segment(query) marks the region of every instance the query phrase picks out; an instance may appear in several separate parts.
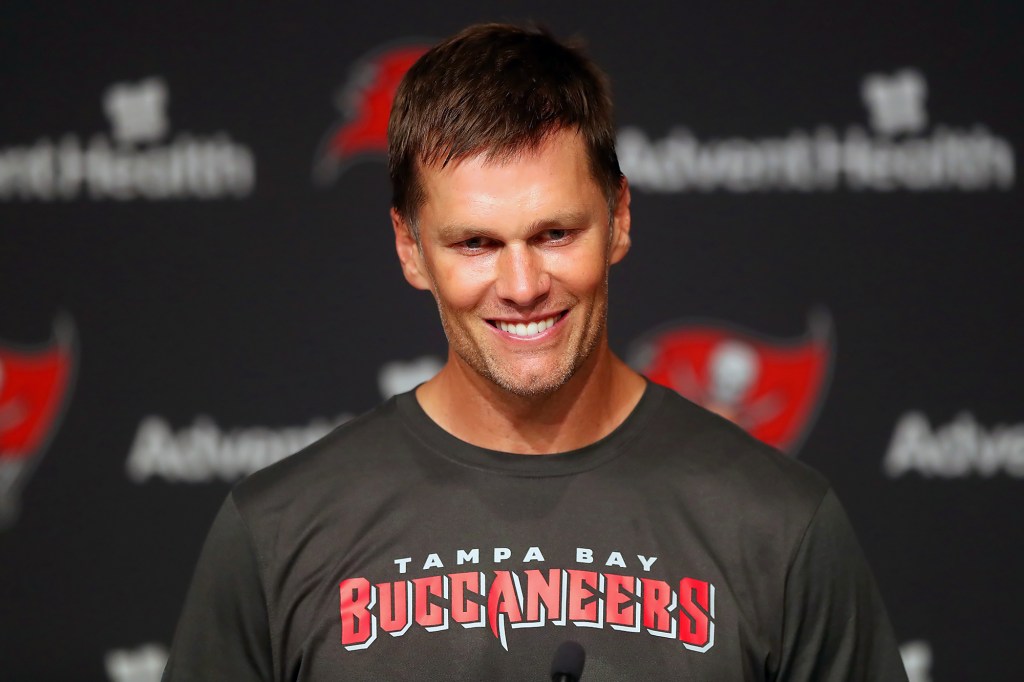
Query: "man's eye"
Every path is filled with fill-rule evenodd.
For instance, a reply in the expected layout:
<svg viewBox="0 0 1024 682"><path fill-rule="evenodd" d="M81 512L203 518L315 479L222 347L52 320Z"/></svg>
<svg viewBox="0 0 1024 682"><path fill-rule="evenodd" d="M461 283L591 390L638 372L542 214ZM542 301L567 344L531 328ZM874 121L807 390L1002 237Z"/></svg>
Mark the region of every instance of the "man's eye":
<svg viewBox="0 0 1024 682"><path fill-rule="evenodd" d="M541 236L544 241L550 241L557 242L566 240L567 238L571 236L571 231L566 229L550 229L543 232Z"/></svg>
<svg viewBox="0 0 1024 682"><path fill-rule="evenodd" d="M484 238L480 237L472 237L462 242L462 246L470 250L477 250L482 248L485 246L485 242Z"/></svg>

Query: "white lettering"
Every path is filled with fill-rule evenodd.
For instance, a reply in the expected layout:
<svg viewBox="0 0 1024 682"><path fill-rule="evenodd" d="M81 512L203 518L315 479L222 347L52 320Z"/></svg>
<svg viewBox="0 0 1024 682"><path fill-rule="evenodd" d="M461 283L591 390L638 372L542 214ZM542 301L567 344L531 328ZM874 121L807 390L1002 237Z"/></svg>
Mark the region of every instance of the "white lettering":
<svg viewBox="0 0 1024 682"><path fill-rule="evenodd" d="M606 562L605 566L618 566L623 568L627 567L621 553L613 550L609 556Z"/></svg>
<svg viewBox="0 0 1024 682"><path fill-rule="evenodd" d="M545 560L541 551L538 547L530 547L523 559L523 563L534 561L544 562Z"/></svg>
<svg viewBox="0 0 1024 682"><path fill-rule="evenodd" d="M637 555L637 556L643 567L643 571L649 572L654 563L657 559L657 557L646 557L642 555Z"/></svg>
<svg viewBox="0 0 1024 682"><path fill-rule="evenodd" d="M883 469L888 476L895 478L913 471L926 477L961 478L973 475L991 477L1001 473L1014 477L1024 477L1024 424L1008 426L1000 424L988 430L978 423L970 413L961 413L948 425L933 428L924 413L913 411L903 416L897 425L883 463Z"/></svg>
<svg viewBox="0 0 1024 682"><path fill-rule="evenodd" d="M577 563L584 563L588 564L593 562L593 551L588 548L580 548L578 547L576 551L576 559Z"/></svg>
<svg viewBox="0 0 1024 682"><path fill-rule="evenodd" d="M456 563L460 565L464 563L479 563L479 548L474 548L467 552L463 550L458 550Z"/></svg>
<svg viewBox="0 0 1024 682"><path fill-rule="evenodd" d="M159 477L171 482L184 482L191 483L221 480L230 482L256 471L308 446L348 419L349 415L343 415L332 422L317 418L304 427L289 427L277 429L254 427L223 431L209 417L199 416L191 426L174 431L165 419L155 416L146 417L140 425L126 463L127 476L136 483L142 483L152 477Z"/></svg>
<svg viewBox="0 0 1024 682"><path fill-rule="evenodd" d="M500 563L505 560L511 557L511 550L507 548L494 548L493 556L495 563Z"/></svg>
<svg viewBox="0 0 1024 682"><path fill-rule="evenodd" d="M235 142L224 131L201 137L183 132L158 145L170 128L166 113L168 90L162 79L155 77L136 83L118 83L109 87L104 97L104 108L110 120L111 134L98 133L89 136L87 145L79 134L69 133L59 136L59 142L44 136L33 144L0 149L0 200L69 201L85 196L98 200L128 201L132 200L211 199L249 196L254 189L256 177L255 158L250 148Z"/></svg>
<svg viewBox="0 0 1024 682"><path fill-rule="evenodd" d="M756 191L834 191L841 186L856 191L971 191L1012 189L1015 182L1015 151L1008 139L994 135L981 125L960 129L938 124L928 133L929 116L925 106L927 86L923 73L909 67L890 74L868 74L862 82L861 97L868 110L870 129L855 125L843 132L825 124L812 131L796 129L780 137L701 139L685 127L674 128L663 139L653 140L638 128L626 127L619 132L617 146L620 163L632 186L651 192L722 191L742 193Z"/></svg>
<svg viewBox="0 0 1024 682"><path fill-rule="evenodd" d="M250 149L233 142L226 134L221 133L208 138L195 138L186 134L178 135L167 145L142 149L115 146L106 135L94 135L86 146L73 134L63 136L58 146L51 138L43 138L31 147L13 147L0 150L0 199L14 199L48 201L77 199L84 190L91 199L133 200L206 199L249 196L255 185L255 159Z"/></svg>
<svg viewBox="0 0 1024 682"><path fill-rule="evenodd" d="M932 682L931 673L933 657L931 645L927 641L921 640L914 640L900 645L899 649L902 660L907 673L909 682Z"/></svg>
<svg viewBox="0 0 1024 682"><path fill-rule="evenodd" d="M407 566L412 560L411 556L405 558L395 559L394 562L399 568L399 573L402 574L406 573Z"/></svg>
<svg viewBox="0 0 1024 682"><path fill-rule="evenodd" d="M834 128L822 127L813 133L797 130L782 138L701 140L685 128L675 128L662 140L652 140L639 128L623 127L618 136L618 154L631 185L650 192L723 191L743 193L755 191L831 191L842 185L854 190L959 191L1010 190L1015 184L1015 153L1011 144L979 125L969 130L938 126L931 136L901 140L871 135L863 127L853 126L842 137Z"/></svg>
<svg viewBox="0 0 1024 682"><path fill-rule="evenodd" d="M165 645L154 643L148 643L133 649L116 649L108 652L104 658L104 665L108 678L113 682L159 682L160 678L168 657L168 653Z"/></svg>
<svg viewBox="0 0 1024 682"><path fill-rule="evenodd" d="M423 570L431 568L444 568L443 564L438 554L432 552L427 558L423 566Z"/></svg>

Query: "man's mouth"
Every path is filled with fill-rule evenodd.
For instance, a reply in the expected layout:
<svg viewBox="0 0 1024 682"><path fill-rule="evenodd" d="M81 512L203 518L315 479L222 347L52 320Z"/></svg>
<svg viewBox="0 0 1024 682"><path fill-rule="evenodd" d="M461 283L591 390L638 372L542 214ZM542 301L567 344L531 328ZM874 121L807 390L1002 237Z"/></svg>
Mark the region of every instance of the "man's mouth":
<svg viewBox="0 0 1024 682"><path fill-rule="evenodd" d="M567 313L567 311L562 311L542 319L521 322L501 320L486 320L489 324L511 335L521 337L530 337L535 336L547 330L563 318Z"/></svg>

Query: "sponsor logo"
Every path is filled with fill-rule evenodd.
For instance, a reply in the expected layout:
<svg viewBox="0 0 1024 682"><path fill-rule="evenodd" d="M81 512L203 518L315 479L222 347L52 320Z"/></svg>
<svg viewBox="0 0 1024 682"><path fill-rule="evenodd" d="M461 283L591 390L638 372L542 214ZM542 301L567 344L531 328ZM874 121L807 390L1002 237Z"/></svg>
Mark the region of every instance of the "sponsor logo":
<svg viewBox="0 0 1024 682"><path fill-rule="evenodd" d="M52 340L37 346L18 346L0 340L0 530L13 524L19 511L20 493L56 431L71 392L76 362L75 332L70 319L58 318Z"/></svg>
<svg viewBox="0 0 1024 682"><path fill-rule="evenodd" d="M102 103L111 128L110 133L96 133L85 139L77 133L68 133L55 137L43 137L31 145L0 148L0 200L70 201L84 196L90 199L122 201L147 200L241 198L250 194L255 184L256 175L254 155L248 147L234 142L225 131L203 136L181 131L169 139L170 123L167 114L170 90L162 78L154 76L137 82L121 82L111 85L104 93Z"/></svg>
<svg viewBox="0 0 1024 682"><path fill-rule="evenodd" d="M393 361L384 364L378 372L378 384L382 397L386 400L397 394L407 392L436 375L443 366L443 361L433 356L424 356L407 362L399 361Z"/></svg>
<svg viewBox="0 0 1024 682"><path fill-rule="evenodd" d="M700 653L708 652L715 643L715 585L689 576L667 582L649 574L658 557L610 552L605 560L589 547L575 548L575 564L604 564L600 570L525 567L546 561L542 548L532 545L522 556L520 569L481 570L481 548L459 549L451 554L431 553L423 560L422 571L448 568L456 571L385 582L371 581L364 577L347 578L339 583L339 604L342 646L349 651L365 650L376 642L381 631L397 639L414 627L434 634L458 625L465 629L487 628L508 652L511 629L568 625L642 634L680 643L683 648ZM498 566L514 558L512 549L494 546L491 565ZM393 560L401 575L420 568L410 556Z"/></svg>
<svg viewBox="0 0 1024 682"><path fill-rule="evenodd" d="M131 480L141 484L155 477L169 482L200 483L219 481L232 482L278 461L308 446L351 418L351 414L343 414L333 420L316 418L304 426L273 428L263 426L223 429L209 416L199 415L191 425L175 429L167 418L155 415L147 416L140 424L126 462L126 473ZM441 368L441 361L431 356L424 356L410 361L396 361L385 363L378 372L378 384L384 399L409 390L430 378Z"/></svg>
<svg viewBox="0 0 1024 682"><path fill-rule="evenodd" d="M170 482L200 483L219 480L231 482L276 462L310 445L351 417L343 414L335 420L315 419L305 426L278 428L258 427L222 429L208 416L198 416L191 425L176 430L161 416L148 416L140 425L126 463L127 476L138 484L156 476Z"/></svg>
<svg viewBox="0 0 1024 682"><path fill-rule="evenodd" d="M938 123L928 132L927 83L922 72L908 67L891 74L870 74L862 80L861 96L869 115L869 128L854 123L841 132L835 125L820 125L813 129L796 129L784 136L754 139L739 137L702 139L685 127L676 127L665 137L655 141L637 127L625 127L618 134L618 157L632 187L651 192L758 192L777 191L828 192L844 188L857 191L908 191L912 192L1010 190L1015 184L1015 150L1008 140L993 134L982 123L960 128Z"/></svg>
<svg viewBox="0 0 1024 682"><path fill-rule="evenodd" d="M417 42L390 46L376 51L364 57L352 68L348 80L334 99L343 119L333 126L322 140L315 155L313 173L314 182L321 186L331 185L342 172L355 162L369 158L384 159L387 149L387 127L395 92L402 78L415 61L428 49L427 45Z"/></svg>
<svg viewBox="0 0 1024 682"><path fill-rule="evenodd" d="M692 401L733 421L764 442L785 451L794 452L802 441L819 408L829 380L835 345L829 315L821 312L812 314L807 335L793 339L775 339L741 330L721 322L683 322L670 324L644 336L632 346L628 354L629 364L651 380L672 389Z"/></svg>
<svg viewBox="0 0 1024 682"><path fill-rule="evenodd" d="M959 413L951 423L933 427L925 414L919 411L911 411L904 415L897 424L883 464L884 471L890 478L897 478L914 471L923 477L952 478L965 478L971 476L991 477L1001 473L1018 478L1024 477L1024 424L1000 425L989 428L984 427L968 412Z"/></svg>
<svg viewBox="0 0 1024 682"><path fill-rule="evenodd" d="M119 649L108 652L105 656L104 662L107 676L111 682L159 682L168 657L168 651L164 645L155 643L149 643L133 649Z"/></svg>
<svg viewBox="0 0 1024 682"><path fill-rule="evenodd" d="M904 666L908 675L908 682L932 682L931 672L933 657L931 645L927 641L915 640L900 645L900 652Z"/></svg>
<svg viewBox="0 0 1024 682"><path fill-rule="evenodd" d="M155 476L170 482L198 483L219 480L231 482L252 473L308 446L351 418L346 412L333 420L315 419L305 426L274 428L259 426L226 430L219 427L211 417L203 415L196 417L191 426L175 429L166 418L154 415L148 416L141 422L126 462L127 476L137 483L142 483ZM432 356L423 356L412 360L387 362L378 370L378 387L385 401L394 395L411 390L436 374L442 367L442 361Z"/></svg>

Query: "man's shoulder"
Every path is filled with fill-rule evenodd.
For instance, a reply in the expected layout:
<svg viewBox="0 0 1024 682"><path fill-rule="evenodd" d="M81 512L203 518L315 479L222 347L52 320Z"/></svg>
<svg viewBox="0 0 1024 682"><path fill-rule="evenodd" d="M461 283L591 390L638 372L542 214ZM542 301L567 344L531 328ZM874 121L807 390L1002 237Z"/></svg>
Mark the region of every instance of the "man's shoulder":
<svg viewBox="0 0 1024 682"><path fill-rule="evenodd" d="M763 505L776 508L783 505L799 508L802 514L813 513L829 489L829 484L825 477L809 466L755 438L733 422L694 403L666 388L655 386L654 390L663 392L660 409L648 426L644 449L658 459L660 468L666 467L672 471L668 478L688 487L699 488L704 496L738 500L749 506Z"/></svg>
<svg viewBox="0 0 1024 682"><path fill-rule="evenodd" d="M341 492L342 487L357 476L372 475L374 469L394 467L393 459L402 452L398 444L401 430L396 398L392 398L371 410L340 425L329 433L301 450L248 476L236 485L231 493L243 517L255 507L275 506L332 489Z"/></svg>

